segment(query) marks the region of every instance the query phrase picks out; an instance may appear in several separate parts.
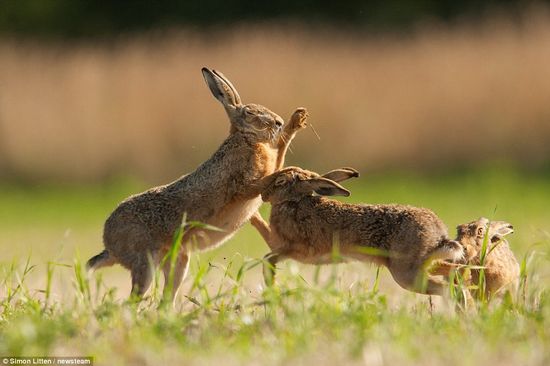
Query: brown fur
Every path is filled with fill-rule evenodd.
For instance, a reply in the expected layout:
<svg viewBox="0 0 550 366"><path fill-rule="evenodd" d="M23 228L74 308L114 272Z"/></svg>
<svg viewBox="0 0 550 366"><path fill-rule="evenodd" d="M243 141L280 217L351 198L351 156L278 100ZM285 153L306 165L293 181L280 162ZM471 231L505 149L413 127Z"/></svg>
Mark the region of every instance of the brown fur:
<svg viewBox="0 0 550 366"><path fill-rule="evenodd" d="M517 286L520 272L519 264L504 237L513 232L513 228L511 224L503 221L490 221L483 217L477 220L457 226L457 239L464 248L466 255L462 263L478 266L480 265L480 258L483 242L486 236L488 237L487 250L484 266L486 288L485 289L487 298L491 298L498 294L503 290ZM478 284L480 269L470 269L471 277L467 284Z"/></svg>
<svg viewBox="0 0 550 366"><path fill-rule="evenodd" d="M296 132L305 127L307 114L304 108L297 109L284 127L281 117L262 106L254 104L243 105L233 85L220 72L203 68L203 75L213 94L224 106L231 124L230 134L214 154L194 171L169 184L152 188L142 193L129 197L120 204L105 222L103 239L106 251L88 261L88 267L92 269L119 263L131 271L133 292L140 296L148 289L151 279L151 264L158 266L171 246L174 233L181 224L185 213L188 221L197 221L219 227L222 232L196 229L189 230L184 237L182 249L178 256L174 279L173 291L169 296L173 298L186 272L189 252L194 244L200 249L212 248L228 239L245 223L261 204L259 183L261 179L279 169L283 164L286 151ZM168 264L163 269L166 283L170 269Z"/></svg>
<svg viewBox="0 0 550 366"><path fill-rule="evenodd" d="M306 263L320 264L334 262L333 253L336 245L338 252L346 257L386 266L394 278L403 288L427 294L441 294L445 284L444 279L428 274L426 268L433 260L457 260L463 256L462 246L448 238L446 225L429 209L400 205L380 205L348 204L316 195L349 195L348 191L330 178L341 181L359 175L356 171L350 168L339 169L320 176L316 173L290 166L264 179L262 197L264 201L269 201L272 206L269 226L256 214L251 221L261 234L273 252L265 257L272 266L282 259L291 258ZM273 272L267 264L265 271L266 282L270 283Z"/></svg>

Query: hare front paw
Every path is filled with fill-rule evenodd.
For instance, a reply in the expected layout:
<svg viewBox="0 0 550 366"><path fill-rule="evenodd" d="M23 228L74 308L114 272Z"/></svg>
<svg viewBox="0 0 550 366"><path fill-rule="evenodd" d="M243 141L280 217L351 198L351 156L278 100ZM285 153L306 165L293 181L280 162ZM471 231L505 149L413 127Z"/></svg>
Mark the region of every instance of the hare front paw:
<svg viewBox="0 0 550 366"><path fill-rule="evenodd" d="M307 127L307 121L308 113L306 109L302 107L301 107L296 109L296 110L291 117L289 122L288 125L289 130L293 132L303 129Z"/></svg>

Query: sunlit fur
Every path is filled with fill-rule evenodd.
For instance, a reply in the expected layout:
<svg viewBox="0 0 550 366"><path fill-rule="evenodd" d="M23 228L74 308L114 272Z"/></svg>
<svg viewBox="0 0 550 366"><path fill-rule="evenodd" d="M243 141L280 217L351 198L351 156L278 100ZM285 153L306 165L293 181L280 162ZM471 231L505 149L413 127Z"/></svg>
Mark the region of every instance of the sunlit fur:
<svg viewBox="0 0 550 366"><path fill-rule="evenodd" d="M245 223L261 204L259 185L260 180L282 167L288 145L298 131L306 126L307 111L303 108L298 108L284 128L282 118L263 106L252 104L242 105L238 93L230 82L220 72L203 68L203 74L208 86L216 99L222 103L231 122L230 134L213 155L193 172L163 186L155 187L126 199L116 208L105 223L103 239L106 250L89 260L87 268L94 269L117 263L131 270L133 292L140 296L148 289L152 277L151 265L158 266L170 248L174 233L181 224L184 216L190 221L196 221L218 227L218 231L197 228L187 231L183 239L182 250L178 255L174 276L174 291L169 295L173 298L186 272L189 250L211 248L221 244L229 238ZM163 268L166 281L170 270L168 263Z"/></svg>
<svg viewBox="0 0 550 366"><path fill-rule="evenodd" d="M263 200L270 202L272 206L269 226L256 217L253 222L273 251L265 257L274 265L279 260L290 258L306 263L318 264L334 262L334 249L344 257L371 262L387 267L396 281L405 289L428 294L441 294L445 289L446 282L439 276L432 276L426 271L432 261L460 259L463 254L462 247L456 242L449 239L447 229L443 222L430 209L391 204L384 205L350 204L327 198L319 195L346 195L350 193L336 182L327 178L338 177L338 181L358 176L357 172L349 168L340 169L337 175L335 171L322 175L296 167L288 167L264 179Z"/></svg>
<svg viewBox="0 0 550 366"><path fill-rule="evenodd" d="M490 298L501 291L507 288L514 288L517 284L520 272L519 265L504 236L513 233L513 228L511 224L503 221L490 221L486 218L482 218L471 222L457 226L457 236L456 240L463 246L466 254L463 263L474 265L481 265L480 259L483 243L487 235L487 252L485 260L483 264L485 273L486 295ZM478 285L480 269L470 269L471 277L468 283Z"/></svg>

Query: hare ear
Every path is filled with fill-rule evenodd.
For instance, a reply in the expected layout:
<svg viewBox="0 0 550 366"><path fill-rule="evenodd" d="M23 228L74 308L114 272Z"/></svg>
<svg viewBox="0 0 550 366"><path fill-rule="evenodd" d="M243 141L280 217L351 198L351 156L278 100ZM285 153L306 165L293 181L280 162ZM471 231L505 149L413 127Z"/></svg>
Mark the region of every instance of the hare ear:
<svg viewBox="0 0 550 366"><path fill-rule="evenodd" d="M511 224L507 223L503 223L504 225L502 226L497 230L499 235L504 236L508 235L514 232L513 226Z"/></svg>
<svg viewBox="0 0 550 366"><path fill-rule="evenodd" d="M348 167L343 167L345 168L341 168L333 170L321 176L323 177L331 180L336 182L340 182L354 177L359 177L359 172L356 170L352 168Z"/></svg>
<svg viewBox="0 0 550 366"><path fill-rule="evenodd" d="M490 238L492 242L495 242L514 232L513 226L509 223L502 221L494 221L490 223L491 227L491 238Z"/></svg>
<svg viewBox="0 0 550 366"><path fill-rule="evenodd" d="M484 217L480 217L477 221L473 223L472 231L473 229L473 234L476 238L480 239L484 239L486 234L487 234L487 230L489 230L490 220Z"/></svg>
<svg viewBox="0 0 550 366"><path fill-rule="evenodd" d="M225 107L236 107L241 105L241 101L240 97L235 88L229 80L220 72L203 67L202 72L204 78L208 86L215 98L219 100Z"/></svg>
<svg viewBox="0 0 550 366"><path fill-rule="evenodd" d="M350 195L349 191L337 183L329 179L324 178L320 177L318 178L314 178L304 181L310 188L318 194L324 196L344 196L346 197Z"/></svg>
<svg viewBox="0 0 550 366"><path fill-rule="evenodd" d="M260 179L258 184L258 188L262 191L269 187L275 180L278 176L278 172L274 172L276 173L273 173Z"/></svg>

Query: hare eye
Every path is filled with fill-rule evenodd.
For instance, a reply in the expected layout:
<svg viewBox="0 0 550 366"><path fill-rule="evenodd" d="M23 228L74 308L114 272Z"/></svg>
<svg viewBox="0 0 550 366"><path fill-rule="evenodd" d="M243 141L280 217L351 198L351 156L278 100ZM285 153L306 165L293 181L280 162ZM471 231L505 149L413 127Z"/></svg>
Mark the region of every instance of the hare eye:
<svg viewBox="0 0 550 366"><path fill-rule="evenodd" d="M477 228L477 235L480 239L481 238L484 236L484 229L482 227L478 227L480 228Z"/></svg>

